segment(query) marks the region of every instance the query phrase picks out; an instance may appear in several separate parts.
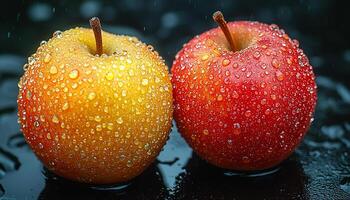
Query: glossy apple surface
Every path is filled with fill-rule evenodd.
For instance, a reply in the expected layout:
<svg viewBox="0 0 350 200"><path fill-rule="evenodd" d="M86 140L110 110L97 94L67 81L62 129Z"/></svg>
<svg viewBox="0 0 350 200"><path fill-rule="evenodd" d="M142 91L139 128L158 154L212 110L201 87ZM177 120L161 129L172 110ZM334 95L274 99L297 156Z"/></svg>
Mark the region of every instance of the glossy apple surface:
<svg viewBox="0 0 350 200"><path fill-rule="evenodd" d="M225 37L220 28L215 28L195 37L184 46L177 55L172 67L172 77L174 104L174 117L181 134L200 157L217 166L228 169L237 170L260 170L273 167L288 157L301 141L310 126L316 102L316 91L315 76L307 58L300 48L296 40L291 40L287 34L275 25L268 25L256 22L238 21L227 24L233 38L236 49L231 50Z"/></svg>
<svg viewBox="0 0 350 200"><path fill-rule="evenodd" d="M152 163L167 140L171 126L172 114L172 90L167 68L162 58L153 49L133 37L115 35L102 32L104 54L100 56L95 56L95 42L94 35L91 29L76 28L61 33L57 32L47 43L43 42L34 55L29 58L25 66L26 70L19 83L18 108L19 121L26 140L38 157L50 170L59 175L77 181L100 184L124 182L129 180L138 175L148 166Z"/></svg>

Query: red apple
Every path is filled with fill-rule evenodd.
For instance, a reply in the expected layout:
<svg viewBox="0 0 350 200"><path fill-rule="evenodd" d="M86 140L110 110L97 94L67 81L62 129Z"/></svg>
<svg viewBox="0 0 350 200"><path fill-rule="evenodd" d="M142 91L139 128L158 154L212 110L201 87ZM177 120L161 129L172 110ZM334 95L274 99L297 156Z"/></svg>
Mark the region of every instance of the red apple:
<svg viewBox="0 0 350 200"><path fill-rule="evenodd" d="M316 101L316 90L315 77L308 59L300 48L298 42L292 39L281 29L274 25L269 25L257 22L241 21L226 23L221 13L217 11L213 16L221 28L214 28L190 40L177 55L172 68L172 77L174 104L174 115L179 131L196 153L210 163L223 168L235 170L261 170L275 166L288 157L302 140L311 123Z"/></svg>

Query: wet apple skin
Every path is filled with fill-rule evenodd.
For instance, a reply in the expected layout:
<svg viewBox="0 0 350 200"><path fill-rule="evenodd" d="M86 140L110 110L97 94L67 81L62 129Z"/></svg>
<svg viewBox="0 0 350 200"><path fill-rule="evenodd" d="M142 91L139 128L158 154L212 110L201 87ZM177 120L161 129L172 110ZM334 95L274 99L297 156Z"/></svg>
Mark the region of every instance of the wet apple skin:
<svg viewBox="0 0 350 200"><path fill-rule="evenodd" d="M212 29L197 36L183 46L175 58L171 71L172 77L174 104L174 118L181 134L198 155L212 164L226 169L237 170L261 170L275 166L287 158L294 150L304 137L311 123L317 99L315 77L311 65L296 40L291 40L287 34L275 25L268 25L256 22L241 21L227 23L237 47L236 51L231 51L220 28Z"/></svg>

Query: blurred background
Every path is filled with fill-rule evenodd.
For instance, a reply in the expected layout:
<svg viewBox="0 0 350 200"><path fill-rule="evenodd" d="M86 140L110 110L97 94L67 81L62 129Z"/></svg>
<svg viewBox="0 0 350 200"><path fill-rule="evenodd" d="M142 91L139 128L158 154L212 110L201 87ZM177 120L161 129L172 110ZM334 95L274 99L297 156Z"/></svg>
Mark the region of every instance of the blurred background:
<svg viewBox="0 0 350 200"><path fill-rule="evenodd" d="M60 199L73 197L87 199L231 199L350 199L350 77L350 16L348 1L318 0L291 0L287 1L269 0L262 1L254 0L223 0L219 1L189 0L168 1L154 0L147 1L127 0L100 1L96 0L57 1L47 1L5 0L0 7L0 166L0 198L9 199ZM196 35L216 26L211 17L212 13L220 9L225 15L227 21L240 20L250 20L276 24L285 30L292 38L298 40L301 47L309 58L317 76L318 92L318 102L314 124L302 144L292 156L278 168L277 172L272 175L257 178L227 177L221 171L200 160L183 141L174 127L169 141L156 162L125 191L120 192L91 189L56 177L45 170L25 143L18 128L16 112L17 82L23 71L22 67L27 57L34 53L42 40L48 40L56 30L64 30L78 26L88 27L88 20L95 15L101 19L104 30L118 34L132 35L153 46L163 57L170 68L176 53L181 49L183 44Z"/></svg>

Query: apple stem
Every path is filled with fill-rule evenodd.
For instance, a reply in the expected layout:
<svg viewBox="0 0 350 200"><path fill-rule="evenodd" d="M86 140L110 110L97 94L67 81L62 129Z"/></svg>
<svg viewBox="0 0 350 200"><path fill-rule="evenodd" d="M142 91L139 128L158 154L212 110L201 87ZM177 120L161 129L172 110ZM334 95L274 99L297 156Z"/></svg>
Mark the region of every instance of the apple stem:
<svg viewBox="0 0 350 200"><path fill-rule="evenodd" d="M233 39L229 29L223 15L221 11L217 11L213 14L213 18L215 22L219 25L225 36L229 44L232 51L236 50L235 49L235 47Z"/></svg>
<svg viewBox="0 0 350 200"><path fill-rule="evenodd" d="M94 33L96 45L96 54L101 55L103 52L102 34L101 33L102 30L100 21L98 17L94 17L89 20L90 24L91 27Z"/></svg>

